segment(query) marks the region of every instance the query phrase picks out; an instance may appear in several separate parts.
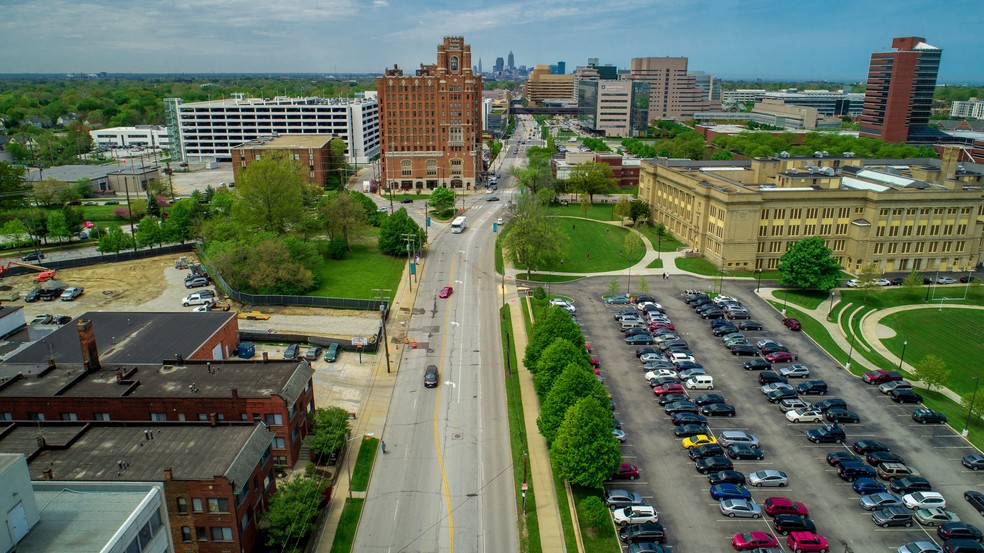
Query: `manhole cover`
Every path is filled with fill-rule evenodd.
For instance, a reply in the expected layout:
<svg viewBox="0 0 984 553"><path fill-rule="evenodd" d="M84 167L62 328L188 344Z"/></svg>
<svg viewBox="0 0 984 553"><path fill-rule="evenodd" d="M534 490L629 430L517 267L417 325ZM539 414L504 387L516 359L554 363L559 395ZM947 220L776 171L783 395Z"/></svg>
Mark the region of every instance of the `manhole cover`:
<svg viewBox="0 0 984 553"><path fill-rule="evenodd" d="M463 434L459 433L455 433L451 435L452 439L459 440L463 438Z"/></svg>

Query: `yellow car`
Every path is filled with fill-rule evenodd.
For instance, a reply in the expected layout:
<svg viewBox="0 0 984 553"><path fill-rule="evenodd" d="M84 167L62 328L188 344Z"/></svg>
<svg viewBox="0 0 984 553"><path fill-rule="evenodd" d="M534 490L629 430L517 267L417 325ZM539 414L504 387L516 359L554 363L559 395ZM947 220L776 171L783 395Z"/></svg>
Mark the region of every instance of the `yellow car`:
<svg viewBox="0 0 984 553"><path fill-rule="evenodd" d="M682 448L689 449L696 447L711 444L716 444L718 440L713 436L709 436L701 434L682 439Z"/></svg>
<svg viewBox="0 0 984 553"><path fill-rule="evenodd" d="M270 320L270 315L263 313L259 311L251 311L249 312L241 312L237 315L239 319L252 320Z"/></svg>

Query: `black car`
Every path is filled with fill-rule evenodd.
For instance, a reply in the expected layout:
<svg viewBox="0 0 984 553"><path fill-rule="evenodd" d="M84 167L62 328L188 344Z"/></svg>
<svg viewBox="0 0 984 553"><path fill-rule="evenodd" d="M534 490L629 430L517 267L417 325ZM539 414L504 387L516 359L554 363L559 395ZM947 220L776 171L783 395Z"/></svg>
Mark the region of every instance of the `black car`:
<svg viewBox="0 0 984 553"><path fill-rule="evenodd" d="M897 278L899 277L892 279L889 281L891 285L896 286L902 285L903 284L905 279L903 278Z"/></svg>
<svg viewBox="0 0 984 553"><path fill-rule="evenodd" d="M682 383L681 379L675 376L662 376L650 380L650 386L654 388L658 386L662 386L663 384L676 383Z"/></svg>
<svg viewBox="0 0 984 553"><path fill-rule="evenodd" d="M711 404L720 403L725 403L726 399L722 396L718 394L703 394L698 396L693 399L694 403L699 406L703 406Z"/></svg>
<svg viewBox="0 0 984 553"><path fill-rule="evenodd" d="M839 408L828 409L825 415L826 420L835 423L860 423L860 417L856 412Z"/></svg>
<svg viewBox="0 0 984 553"><path fill-rule="evenodd" d="M57 288L46 289L41 291L40 296L41 301L53 301L61 296L64 291L64 288L56 287Z"/></svg>
<svg viewBox="0 0 984 553"><path fill-rule="evenodd" d="M890 391L890 396L893 401L897 403L921 403L923 399L921 395L910 389L904 388L897 388Z"/></svg>
<svg viewBox="0 0 984 553"><path fill-rule="evenodd" d="M841 443L846 439L846 435L842 429L835 425L829 425L813 429L807 432L808 440L814 443Z"/></svg>
<svg viewBox="0 0 984 553"><path fill-rule="evenodd" d="M710 485L723 484L727 483L744 486L746 482L746 478L744 474L740 472L732 470L722 470L708 475L708 480Z"/></svg>
<svg viewBox="0 0 984 553"><path fill-rule="evenodd" d="M636 358L640 357L644 354L649 353L657 353L660 351L656 347L652 346L643 346L645 347L636 348L635 352Z"/></svg>
<svg viewBox="0 0 984 553"><path fill-rule="evenodd" d="M984 539L981 532L977 527L967 523L961 522L948 522L940 525L937 530L938 535L942 540L959 539L968 539L980 542Z"/></svg>
<svg viewBox="0 0 984 553"><path fill-rule="evenodd" d="M777 532L783 535L787 535L791 532L816 532L816 525L810 518L792 514L779 514L774 517L773 521Z"/></svg>
<svg viewBox="0 0 984 553"><path fill-rule="evenodd" d="M889 486L890 490L894 493L901 494L907 494L919 491L932 491L932 485L928 480L922 477L907 477L895 479L890 481Z"/></svg>
<svg viewBox="0 0 984 553"><path fill-rule="evenodd" d="M877 451L883 451L887 452L890 451L890 447L883 443L873 440L861 440L856 442L851 446L856 453L864 455Z"/></svg>
<svg viewBox="0 0 984 553"><path fill-rule="evenodd" d="M424 375L424 383L425 387L430 388L436 388L438 384L439 377L438 368L434 365L428 365L425 370Z"/></svg>
<svg viewBox="0 0 984 553"><path fill-rule="evenodd" d="M699 409L697 405L690 401L680 401L664 405L664 411L669 414L684 412L692 412L696 413Z"/></svg>
<svg viewBox="0 0 984 553"><path fill-rule="evenodd" d="M758 379L759 384L763 385L777 382L788 383L788 378L775 372L771 370L766 370L759 374Z"/></svg>
<svg viewBox="0 0 984 553"><path fill-rule="evenodd" d="M912 414L912 419L917 422L924 424L932 423L937 424L945 424L948 420L945 414L929 409L916 409Z"/></svg>
<svg viewBox="0 0 984 553"><path fill-rule="evenodd" d="M304 358L309 361L317 361L323 352L323 348L319 346L310 346L304 355Z"/></svg>
<svg viewBox="0 0 984 553"><path fill-rule="evenodd" d="M773 366L769 362L763 359L752 359L754 360L747 361L743 363L743 368L748 371L757 370L764 370L769 369Z"/></svg>
<svg viewBox="0 0 984 553"><path fill-rule="evenodd" d="M822 380L810 380L797 385L797 392L801 395L809 395L814 394L824 396L828 390L828 386L826 382Z"/></svg>
<svg viewBox="0 0 984 553"><path fill-rule="evenodd" d="M784 399L799 397L795 389L787 388L780 388L770 392L765 396L770 403L777 403Z"/></svg>
<svg viewBox="0 0 984 553"><path fill-rule="evenodd" d="M964 276L959 278L959 282L962 283L968 283L975 282L979 280L975 277L971 276Z"/></svg>
<svg viewBox="0 0 984 553"><path fill-rule="evenodd" d="M692 460L700 459L726 454L724 449L721 445L714 443L716 444L707 444L700 446L691 448L688 450L688 454Z"/></svg>
<svg viewBox="0 0 984 553"><path fill-rule="evenodd" d="M42 293L42 289L36 288L28 292L24 297L24 301L30 303L37 302L40 298Z"/></svg>
<svg viewBox="0 0 984 553"><path fill-rule="evenodd" d="M722 319L715 319L710 322L709 325L712 330L716 329L722 326L735 326L732 322ZM736 331L731 331L734 332Z"/></svg>
<svg viewBox="0 0 984 553"><path fill-rule="evenodd" d="M734 406L724 403L714 403L702 406L699 412L704 415L709 416L719 416L734 417L736 414L736 410Z"/></svg>
<svg viewBox="0 0 984 553"><path fill-rule="evenodd" d="M944 542L944 553L984 553L984 545L972 540L964 539L954 539Z"/></svg>
<svg viewBox="0 0 984 553"><path fill-rule="evenodd" d="M402 199L400 203L405 204L409 204L413 203L413 199L409 198L404 198L406 199Z"/></svg>
<svg viewBox="0 0 984 553"><path fill-rule="evenodd" d="M705 474L727 470L733 470L734 468L732 461L723 455L714 456L695 460L695 467L700 473Z"/></svg>
<svg viewBox="0 0 984 553"><path fill-rule="evenodd" d="M700 424L702 425L707 423L707 418L694 412L677 412L672 415L671 419L671 423L675 425Z"/></svg>
<svg viewBox="0 0 984 553"><path fill-rule="evenodd" d="M760 460L764 458L764 454L761 449L757 446L745 444L733 444L728 446L727 451L727 456L734 460Z"/></svg>
<svg viewBox="0 0 984 553"><path fill-rule="evenodd" d="M749 320L745 320L737 323L737 327L741 330L754 331L760 331L764 328L762 324L755 321Z"/></svg>
<svg viewBox="0 0 984 553"><path fill-rule="evenodd" d="M42 252L32 252L22 257L22 261L28 262L44 260L45 256Z"/></svg>
<svg viewBox="0 0 984 553"><path fill-rule="evenodd" d="M877 467L880 463L900 463L904 464L906 462L903 457L894 453L887 451L875 451L866 455L865 459L869 465Z"/></svg>
<svg viewBox="0 0 984 553"><path fill-rule="evenodd" d="M750 318L748 311L743 309L730 309L726 314L727 318L731 320L748 319Z"/></svg>
<svg viewBox="0 0 984 553"><path fill-rule="evenodd" d="M669 394L665 394L658 397L658 403L662 406L666 406L673 403L689 401L690 399L689 395L678 393L671 393Z"/></svg>
<svg viewBox="0 0 984 553"><path fill-rule="evenodd" d="M842 463L855 462L859 462L862 460L854 455L846 451L835 451L827 454L826 459L829 465L837 467Z"/></svg>
<svg viewBox="0 0 984 553"><path fill-rule="evenodd" d="M753 346L744 344L735 344L730 350L731 354L735 356L754 356L758 354L757 350Z"/></svg>
<svg viewBox="0 0 984 553"><path fill-rule="evenodd" d="M717 337L720 337L738 331L738 327L729 323L719 325L712 330L712 334Z"/></svg>
<svg viewBox="0 0 984 553"><path fill-rule="evenodd" d="M818 402L811 404L811 407L819 410L825 412L830 409L835 408L847 409L847 404L844 400L835 398L830 399L822 400Z"/></svg>
<svg viewBox="0 0 984 553"><path fill-rule="evenodd" d="M645 523L641 524L629 525L619 530L619 537L622 542L627 544L638 543L665 543L666 539L666 533L662 525L657 523Z"/></svg>
<svg viewBox="0 0 984 553"><path fill-rule="evenodd" d="M966 490L963 495L965 499L980 515L984 516L984 493L973 490Z"/></svg>
<svg viewBox="0 0 984 553"><path fill-rule="evenodd" d="M724 312L719 309L711 309L700 313L701 318L706 320L711 319L720 319L724 317Z"/></svg>
<svg viewBox="0 0 984 553"><path fill-rule="evenodd" d="M710 433L708 427L703 424L683 424L685 425L676 426L674 430L674 435L678 437L687 437L699 435L707 435Z"/></svg>
<svg viewBox="0 0 984 553"><path fill-rule="evenodd" d="M62 325L67 324L72 321L72 317L67 315L56 315L53 320L54 324Z"/></svg>

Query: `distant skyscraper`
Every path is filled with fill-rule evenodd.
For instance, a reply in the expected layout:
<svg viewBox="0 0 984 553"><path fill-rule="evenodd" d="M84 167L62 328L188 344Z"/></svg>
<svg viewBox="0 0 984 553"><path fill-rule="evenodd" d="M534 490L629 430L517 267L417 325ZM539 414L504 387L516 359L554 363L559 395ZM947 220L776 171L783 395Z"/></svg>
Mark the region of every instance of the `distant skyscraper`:
<svg viewBox="0 0 984 553"><path fill-rule="evenodd" d="M866 91L860 124L860 136L878 138L894 143L904 142L928 125L941 57L942 50L926 43L923 37L898 37L893 39L892 46L897 51L875 53L871 55Z"/></svg>
<svg viewBox="0 0 984 553"><path fill-rule="evenodd" d="M482 64L481 58L479 58L478 63L478 74L480 75L483 73Z"/></svg>
<svg viewBox="0 0 984 553"><path fill-rule="evenodd" d="M496 60L494 67L494 72L499 73L501 73L504 69L504 59L501 57L497 57Z"/></svg>
<svg viewBox="0 0 984 553"><path fill-rule="evenodd" d="M558 61L557 64L550 64L549 69L551 74L556 74L561 75L566 74L566 63L563 61Z"/></svg>
<svg viewBox="0 0 984 553"><path fill-rule="evenodd" d="M509 70L513 70L515 68L514 63L514 56L512 51L510 51L508 55L508 66L507 66Z"/></svg>

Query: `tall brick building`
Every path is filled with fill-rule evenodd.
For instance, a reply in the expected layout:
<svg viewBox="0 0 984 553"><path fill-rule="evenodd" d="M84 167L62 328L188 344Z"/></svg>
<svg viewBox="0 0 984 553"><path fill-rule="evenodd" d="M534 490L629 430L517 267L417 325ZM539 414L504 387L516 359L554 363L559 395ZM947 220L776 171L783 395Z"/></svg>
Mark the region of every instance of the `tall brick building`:
<svg viewBox="0 0 984 553"><path fill-rule="evenodd" d="M483 171L481 102L482 98L482 76L473 74L470 46L460 37L446 37L437 48L437 64L421 65L413 76L404 75L403 70L395 66L377 80L378 97L381 123L381 189L432 191L440 186L473 191L481 180Z"/></svg>
<svg viewBox="0 0 984 553"><path fill-rule="evenodd" d="M650 96L648 121L667 119L681 120L691 118L695 112L706 112L720 107L720 102L710 101L711 91L698 87L697 76L688 72L688 57L649 57L631 59L629 79L649 83ZM702 79L708 78L702 74Z"/></svg>
<svg viewBox="0 0 984 553"><path fill-rule="evenodd" d="M860 137L882 138L888 142L898 143L907 141L912 133L924 129L928 125L941 57L942 50L926 43L923 37L899 37L893 39L892 46L897 51L872 53L871 57L861 119Z"/></svg>

